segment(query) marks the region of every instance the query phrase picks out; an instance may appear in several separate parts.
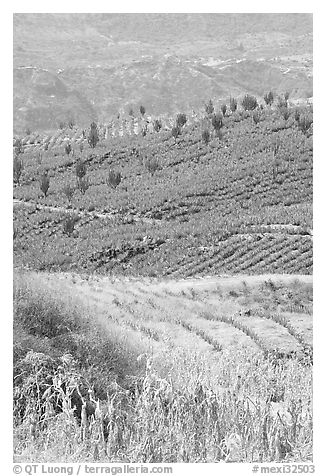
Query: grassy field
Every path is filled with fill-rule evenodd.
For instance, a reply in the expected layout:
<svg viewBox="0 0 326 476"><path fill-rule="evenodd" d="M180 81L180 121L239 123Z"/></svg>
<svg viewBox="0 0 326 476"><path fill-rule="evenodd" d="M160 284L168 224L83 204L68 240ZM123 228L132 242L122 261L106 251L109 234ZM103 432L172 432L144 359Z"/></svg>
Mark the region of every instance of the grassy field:
<svg viewBox="0 0 326 476"><path fill-rule="evenodd" d="M99 128L100 140L94 149L87 144L88 132L76 128L61 130L52 137L24 137L22 143L23 172L14 189L14 233L15 265L49 271L74 271L132 275L182 277L211 274L268 273L312 274L312 125L305 130L300 127L300 116L312 121L312 107L304 107L298 110L289 106L285 120L283 109L266 107L252 112L241 110L232 112L228 108L219 136L214 132L209 115L202 113L190 118L175 140L166 128L145 135L129 134L113 137L106 127ZM84 164L86 174L76 186L76 169L78 160ZM46 197L40 189L40 179L45 172L50 181ZM110 182L110 175L121 174L121 183ZM201 135L206 129L209 133L208 142ZM71 229L67 228L67 220L75 222ZM69 144L71 151L65 151Z"/></svg>
<svg viewBox="0 0 326 476"><path fill-rule="evenodd" d="M312 277L278 276L251 276L178 280L94 277L68 273L51 274L21 271L14 276L14 458L16 462L88 461L129 462L267 462L312 461Z"/></svg>

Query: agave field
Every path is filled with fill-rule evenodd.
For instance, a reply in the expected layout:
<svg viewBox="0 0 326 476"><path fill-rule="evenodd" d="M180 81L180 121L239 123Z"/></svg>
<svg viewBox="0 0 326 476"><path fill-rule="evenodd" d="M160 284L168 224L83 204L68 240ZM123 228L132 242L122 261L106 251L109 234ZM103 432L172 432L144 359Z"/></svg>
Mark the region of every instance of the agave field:
<svg viewBox="0 0 326 476"><path fill-rule="evenodd" d="M209 114L193 115L180 128L179 135L174 137L170 130L175 120L161 120L162 127L156 132L149 126L142 135L127 125L119 136L112 135L113 126L98 126L98 143L92 148L87 140L88 131L80 131L76 126L68 127L51 136L41 137L34 135L15 140L15 150L19 143L22 172L14 188L14 236L15 262L32 269L113 272L131 275L174 276L191 276L204 274L265 273L312 274L312 141L311 108L307 106L300 109L288 108L285 116L278 108L266 107L258 111L228 111L221 120L222 126L217 133L212 126L213 121ZM39 179L45 174L49 183L48 190L42 192ZM137 122L142 125L154 122L143 118ZM77 178L77 170L82 163L82 177ZM305 118L307 126L301 127L300 117ZM135 123L134 119L127 119L123 124Z"/></svg>

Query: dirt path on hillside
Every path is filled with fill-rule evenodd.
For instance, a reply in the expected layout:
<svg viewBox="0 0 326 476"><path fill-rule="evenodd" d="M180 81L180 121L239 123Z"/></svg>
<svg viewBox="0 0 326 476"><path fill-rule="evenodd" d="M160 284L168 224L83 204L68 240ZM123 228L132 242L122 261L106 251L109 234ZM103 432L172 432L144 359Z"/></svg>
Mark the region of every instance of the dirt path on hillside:
<svg viewBox="0 0 326 476"><path fill-rule="evenodd" d="M95 218L106 219L113 219L122 215L118 212L116 213L110 212L102 213L95 211L80 210L75 208L69 207L71 208L60 206L55 206L40 204L31 200L27 201L13 198L13 206L17 206L20 205L28 207L36 207L37 210L43 210L62 213L78 215L80 217L84 217L86 216ZM139 222L143 222L147 223L152 224L159 222L159 220L143 217L137 214L129 213L128 218Z"/></svg>
<svg viewBox="0 0 326 476"><path fill-rule="evenodd" d="M307 284L313 285L313 275L272 274L256 275L209 276L201 278L177 279L164 279L144 277L113 277L89 276L72 273L57 273L49 274L43 273L50 279L56 279L85 286L93 286L99 290L115 291L125 293L133 291L137 293L141 292L148 293L166 293L170 292L176 294L182 291L190 291L194 288L204 291L209 291L214 290L218 287L225 289L240 287L245 283L251 287L256 287L267 281L271 281L276 284L289 284L296 281Z"/></svg>

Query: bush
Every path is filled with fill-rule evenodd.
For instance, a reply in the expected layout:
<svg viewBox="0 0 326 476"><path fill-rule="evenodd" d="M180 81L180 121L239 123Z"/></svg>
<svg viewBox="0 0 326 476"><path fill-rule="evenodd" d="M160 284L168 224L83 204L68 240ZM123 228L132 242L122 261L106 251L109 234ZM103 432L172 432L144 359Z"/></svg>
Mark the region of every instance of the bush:
<svg viewBox="0 0 326 476"><path fill-rule="evenodd" d="M221 106L221 110L224 117L225 116L227 111L227 107L226 104L224 104Z"/></svg>
<svg viewBox="0 0 326 476"><path fill-rule="evenodd" d="M252 115L254 123L257 124L260 122L261 118L261 114L258 110L254 110L253 115Z"/></svg>
<svg viewBox="0 0 326 476"><path fill-rule="evenodd" d="M304 114L300 114L298 125L299 129L304 133L306 133L310 128L313 123L313 119L312 115Z"/></svg>
<svg viewBox="0 0 326 476"><path fill-rule="evenodd" d="M67 236L71 236L74 231L75 227L75 224L78 222L79 218L78 216L72 215L68 215L70 216L66 217L63 223L63 233L69 235Z"/></svg>
<svg viewBox="0 0 326 476"><path fill-rule="evenodd" d="M236 111L237 107L237 102L235 98L230 98L230 109L232 112L233 114Z"/></svg>
<svg viewBox="0 0 326 476"><path fill-rule="evenodd" d="M288 107L282 106L280 107L279 108L280 114L281 114L285 121L290 117L290 111Z"/></svg>
<svg viewBox="0 0 326 476"><path fill-rule="evenodd" d="M278 98L278 102L277 106L280 111L283 108L288 108L288 102L286 98L285 99L285 95L284 97L279 96Z"/></svg>
<svg viewBox="0 0 326 476"><path fill-rule="evenodd" d="M86 174L86 166L85 162L80 159L76 161L76 173L77 179L79 179L83 178Z"/></svg>
<svg viewBox="0 0 326 476"><path fill-rule="evenodd" d="M44 171L41 176L40 181L40 188L44 195L44 197L46 197L49 189L50 183L50 179L47 172L45 171Z"/></svg>
<svg viewBox="0 0 326 476"><path fill-rule="evenodd" d="M265 94L264 97L264 102L265 100L266 105L271 105L273 103L274 99L274 95L272 91L269 91L271 92Z"/></svg>
<svg viewBox="0 0 326 476"><path fill-rule="evenodd" d="M17 155L21 154L24 152L24 148L22 142L23 141L19 138L16 138L14 142L14 153Z"/></svg>
<svg viewBox="0 0 326 476"><path fill-rule="evenodd" d="M205 106L205 109L207 114L210 115L214 113L214 106L212 101L211 98Z"/></svg>
<svg viewBox="0 0 326 476"><path fill-rule="evenodd" d="M65 145L65 152L69 157L70 152L71 154L72 148L72 147L70 143L69 143Z"/></svg>
<svg viewBox="0 0 326 476"><path fill-rule="evenodd" d="M205 144L208 145L208 144L210 140L210 134L208 130L209 129L205 129L202 133L202 139Z"/></svg>
<svg viewBox="0 0 326 476"><path fill-rule="evenodd" d="M155 119L153 124L153 128L155 132L159 132L161 130L162 126L162 124L160 120L159 119Z"/></svg>
<svg viewBox="0 0 326 476"><path fill-rule="evenodd" d="M222 128L223 124L223 119L221 114L219 112L218 114L214 114L212 117L212 121L211 119L212 125L213 127L216 132Z"/></svg>
<svg viewBox="0 0 326 476"><path fill-rule="evenodd" d="M84 195L90 186L90 183L88 177L82 177L77 180L77 184L78 188L83 195Z"/></svg>
<svg viewBox="0 0 326 476"><path fill-rule="evenodd" d="M99 141L98 128L96 123L94 122L93 122L90 127L90 133L89 131L88 141L89 145L94 149Z"/></svg>
<svg viewBox="0 0 326 476"><path fill-rule="evenodd" d="M186 124L187 120L187 118L185 114L181 113L177 115L176 122L176 126L180 128L184 126Z"/></svg>
<svg viewBox="0 0 326 476"><path fill-rule="evenodd" d="M121 181L121 172L119 171L109 170L109 172L108 176L106 180L107 185L115 189L120 183Z"/></svg>
<svg viewBox="0 0 326 476"><path fill-rule="evenodd" d="M148 158L145 162L145 167L150 173L153 176L156 171L159 170L160 166L159 162L157 158L153 157L154 158Z"/></svg>
<svg viewBox="0 0 326 476"><path fill-rule="evenodd" d="M70 203L73 196L75 191L75 187L72 185L68 183L63 187L62 191L67 198Z"/></svg>
<svg viewBox="0 0 326 476"><path fill-rule="evenodd" d="M146 111L145 107L142 105L140 107L140 112L142 116L144 116Z"/></svg>
<svg viewBox="0 0 326 476"><path fill-rule="evenodd" d="M178 137L181 133L181 131L179 127L178 126L174 126L171 131L172 136L174 137L176 143L177 136Z"/></svg>
<svg viewBox="0 0 326 476"><path fill-rule="evenodd" d="M23 171L23 161L19 156L15 156L13 162L13 179L15 184L19 184L20 179Z"/></svg>
<svg viewBox="0 0 326 476"><path fill-rule="evenodd" d="M256 109L258 107L258 103L256 98L253 96L246 94L243 99L242 101L242 105L244 109L244 110L248 111Z"/></svg>

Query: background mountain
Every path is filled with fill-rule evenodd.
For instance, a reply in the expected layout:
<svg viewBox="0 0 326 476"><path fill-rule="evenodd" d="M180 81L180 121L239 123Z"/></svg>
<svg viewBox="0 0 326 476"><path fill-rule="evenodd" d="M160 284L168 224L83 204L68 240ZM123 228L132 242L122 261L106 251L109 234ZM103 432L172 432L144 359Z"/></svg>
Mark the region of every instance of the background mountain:
<svg viewBox="0 0 326 476"><path fill-rule="evenodd" d="M73 118L78 125L86 126L93 120L105 123L118 115L128 114L130 107L138 115L142 103L150 115L168 115L201 107L210 97L216 101L248 92L261 97L269 89L279 92L290 91L290 99L308 98L312 96L312 15L308 14L14 14L14 132L19 133L28 128L35 131L57 129L59 122Z"/></svg>

